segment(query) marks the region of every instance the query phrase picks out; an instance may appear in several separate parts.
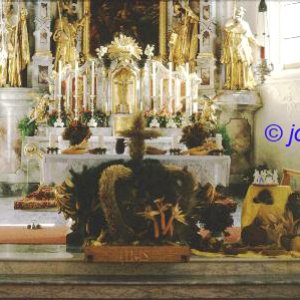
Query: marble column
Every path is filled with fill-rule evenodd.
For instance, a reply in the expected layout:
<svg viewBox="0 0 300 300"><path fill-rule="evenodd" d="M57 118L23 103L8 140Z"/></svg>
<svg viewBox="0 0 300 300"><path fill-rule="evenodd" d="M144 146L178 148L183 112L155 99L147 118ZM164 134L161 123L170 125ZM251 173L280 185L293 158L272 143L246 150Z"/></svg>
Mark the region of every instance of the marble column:
<svg viewBox="0 0 300 300"><path fill-rule="evenodd" d="M1 88L0 91L0 181L13 182L17 181L19 167L21 163L20 159L21 155L21 141L17 126L20 119L29 112L32 104L32 88Z"/></svg>

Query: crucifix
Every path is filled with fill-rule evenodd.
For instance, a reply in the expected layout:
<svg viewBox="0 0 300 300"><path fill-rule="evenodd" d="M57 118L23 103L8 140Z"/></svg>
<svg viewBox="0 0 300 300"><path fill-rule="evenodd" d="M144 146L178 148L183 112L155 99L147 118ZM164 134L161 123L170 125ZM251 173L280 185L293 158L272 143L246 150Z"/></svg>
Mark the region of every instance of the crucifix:
<svg viewBox="0 0 300 300"><path fill-rule="evenodd" d="M132 85L134 82L123 77L125 77L126 76L121 76L121 80L115 80L114 82L117 86L118 101L116 101L115 110L116 113L130 113L130 105L128 97L129 85Z"/></svg>

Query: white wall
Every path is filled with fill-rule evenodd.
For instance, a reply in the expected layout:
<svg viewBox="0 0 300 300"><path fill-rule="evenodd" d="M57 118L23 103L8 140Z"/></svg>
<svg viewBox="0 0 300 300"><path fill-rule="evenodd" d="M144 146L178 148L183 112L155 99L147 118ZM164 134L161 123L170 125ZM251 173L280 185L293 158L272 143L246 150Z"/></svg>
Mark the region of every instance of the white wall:
<svg viewBox="0 0 300 300"><path fill-rule="evenodd" d="M288 142L292 126L294 123L296 128L300 128L300 72L299 75L295 74L292 76L284 78L271 79L266 84L261 87L261 95L263 103L263 108L258 111L255 117L255 132L254 136L255 142L255 160L257 164L265 162L271 167L280 170L284 167L292 168L300 170L300 143L294 140L290 147L285 146ZM283 137L281 141L270 143L265 136L265 129L268 125L275 123L282 127L283 131Z"/></svg>

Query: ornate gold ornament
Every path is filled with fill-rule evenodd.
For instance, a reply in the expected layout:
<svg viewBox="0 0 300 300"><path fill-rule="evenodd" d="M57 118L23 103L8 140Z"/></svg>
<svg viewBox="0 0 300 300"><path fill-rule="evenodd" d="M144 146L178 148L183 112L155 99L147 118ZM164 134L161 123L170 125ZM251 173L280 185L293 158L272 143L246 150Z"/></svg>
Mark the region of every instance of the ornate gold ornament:
<svg viewBox="0 0 300 300"><path fill-rule="evenodd" d="M26 19L28 14L26 9L18 2L16 8L16 13L13 9L13 1L1 1L0 16L0 86L4 86L8 85L12 87L20 87L22 84L21 73L27 66L30 61L29 44L28 38L27 23Z"/></svg>
<svg viewBox="0 0 300 300"><path fill-rule="evenodd" d="M117 59L122 60L129 60L133 59L140 60L143 53L142 49L134 39L123 34L119 34L121 35L119 37L115 37L114 41L108 46L108 54L110 59L113 60Z"/></svg>
<svg viewBox="0 0 300 300"><path fill-rule="evenodd" d="M29 143L24 146L24 155L28 158L32 158L40 160L43 158L43 154L41 150L40 151L37 145L32 143Z"/></svg>

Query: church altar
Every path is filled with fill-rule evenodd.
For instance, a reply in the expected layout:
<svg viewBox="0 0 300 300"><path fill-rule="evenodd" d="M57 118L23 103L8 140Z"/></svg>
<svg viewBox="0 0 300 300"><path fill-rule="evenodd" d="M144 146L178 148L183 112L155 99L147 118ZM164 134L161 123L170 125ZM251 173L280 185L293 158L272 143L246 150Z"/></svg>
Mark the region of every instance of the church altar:
<svg viewBox="0 0 300 300"><path fill-rule="evenodd" d="M219 185L228 186L229 182L230 168L231 160L229 156L192 156L158 155L147 155L145 159L156 159L165 164L170 164L182 167L187 166L189 171L195 176L195 179L203 185L208 182L215 186ZM90 154L72 155L60 154L56 155L50 154L44 154L42 161L42 180L44 184L52 184L50 183L61 184L66 178L71 168L75 171L80 172L84 166L91 167L95 166L99 164L113 160L121 160L119 159L129 160L129 155L96 155Z"/></svg>

